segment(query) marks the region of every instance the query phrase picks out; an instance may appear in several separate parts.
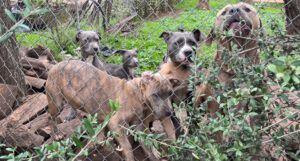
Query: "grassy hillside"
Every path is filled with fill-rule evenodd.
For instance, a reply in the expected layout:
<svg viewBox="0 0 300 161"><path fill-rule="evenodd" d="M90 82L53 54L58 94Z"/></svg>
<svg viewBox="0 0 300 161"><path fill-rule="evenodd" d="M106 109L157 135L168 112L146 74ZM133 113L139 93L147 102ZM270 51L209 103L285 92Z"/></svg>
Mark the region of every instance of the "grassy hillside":
<svg viewBox="0 0 300 161"><path fill-rule="evenodd" d="M155 70L161 61L163 56L166 51L166 45L163 40L159 36L164 31L176 31L179 27L189 31L197 28L207 35L212 27L215 19L216 13L227 4L230 4L238 2L238 0L226 0L222 1L216 0L210 0L211 10L209 11L204 11L194 8L199 0L184 0L176 6L176 13L169 14L154 20L139 20L138 26L132 34L125 37L123 36L114 36L111 34L106 34L102 32L102 39L101 44L112 47L117 49L121 48L126 49L137 48L139 49L140 71L151 70ZM74 54L74 49L78 46L74 39L76 32L75 27L62 26L60 29L61 39L59 44L57 40L54 40L49 29L45 31L41 31L30 33L17 34L18 41L24 46L34 46L37 44L41 44L51 49L55 52L55 56L58 61L62 59L61 51L63 50L70 54ZM271 35L270 27L276 23L282 29L284 25L284 11L282 10L282 5L278 4L271 4L257 3L255 5L259 12L262 19L264 30ZM216 49L216 45L208 46L202 44L198 54L203 59L213 60L211 58ZM87 30L99 30L83 22L81 23L82 29ZM113 56L107 60L108 62L119 63L121 59L119 56Z"/></svg>

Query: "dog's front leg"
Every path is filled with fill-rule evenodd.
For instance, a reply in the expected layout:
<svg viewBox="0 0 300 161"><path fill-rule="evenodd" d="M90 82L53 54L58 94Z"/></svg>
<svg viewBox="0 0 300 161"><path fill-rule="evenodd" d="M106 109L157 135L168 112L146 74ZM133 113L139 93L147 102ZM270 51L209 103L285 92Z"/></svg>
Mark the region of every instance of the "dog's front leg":
<svg viewBox="0 0 300 161"><path fill-rule="evenodd" d="M126 136L125 132L120 126L121 120L119 120L117 115L116 115L112 117L108 124L108 126L109 130L117 134L115 138L119 145L120 146L121 146L123 156L125 157L125 161L134 161L134 157L132 147L128 139L128 136Z"/></svg>
<svg viewBox="0 0 300 161"><path fill-rule="evenodd" d="M161 122L167 137L169 139L172 141L175 141L176 139L176 130L173 123L171 119L171 117L167 117L163 119L162 118Z"/></svg>
<svg viewBox="0 0 300 161"><path fill-rule="evenodd" d="M149 160L152 161L159 161L158 157L159 159L160 157L160 153L154 148L150 149L144 144L145 143L141 141L141 142L138 143L141 145L141 146L144 152L148 157ZM145 128L149 128L150 119L149 118L145 120L141 123L140 121L138 125L137 123L136 130L142 131L145 131L147 133L151 132L149 131L150 130Z"/></svg>

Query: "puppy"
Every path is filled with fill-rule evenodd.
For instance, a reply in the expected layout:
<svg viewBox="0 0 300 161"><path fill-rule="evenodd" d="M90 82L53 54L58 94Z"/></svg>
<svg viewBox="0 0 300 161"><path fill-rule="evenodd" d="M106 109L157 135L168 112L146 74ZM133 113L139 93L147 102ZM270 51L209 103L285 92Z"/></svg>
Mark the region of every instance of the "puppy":
<svg viewBox="0 0 300 161"><path fill-rule="evenodd" d="M107 129L118 134L115 138L122 150L122 153L126 161L134 161L133 150L125 131L122 126L128 127L137 120L144 120L144 113L153 113L154 118L162 121L172 113L171 103L169 98L174 87L171 79L166 79L158 74L144 74L141 78L137 78L127 81L108 75L106 72L99 70L93 66L81 61L71 60L62 62L56 65L50 70L46 85L46 93L49 104L48 109L52 117L51 120L54 134L57 130L55 120L61 110L63 101L68 102L72 107L86 112L92 114L98 113L99 121L102 122L107 114L111 112L111 108L109 106L109 100L117 101L120 105L120 109L110 118Z"/></svg>
<svg viewBox="0 0 300 161"><path fill-rule="evenodd" d="M174 93L172 97L172 103L179 104L186 101L190 100L191 92L188 91L188 80L191 75L191 69L193 66L193 56L195 56L198 45L203 39L203 35L200 30L195 30L191 32L164 32L159 36L164 39L167 44L168 48L166 60L160 67L159 73L164 77L170 79L174 79L178 80L182 83L174 89ZM185 120L187 115L185 110L180 114L176 113L177 116L186 116L180 119L181 125L185 124ZM175 126L176 127L180 127L177 122L175 117L172 117L172 120ZM178 137L179 131L180 133L180 128L176 128L176 134ZM185 133L188 131L186 126L183 126Z"/></svg>
<svg viewBox="0 0 300 161"><path fill-rule="evenodd" d="M228 53L226 51L232 51L233 45L237 46L237 48L241 51L238 53L239 57L243 57L248 59L249 65L259 63L259 59L258 48L257 43L258 31L262 26L261 21L257 12L254 7L246 3L240 2L241 3L226 6L218 12L215 23L215 28L212 29L206 40L206 44L211 44L213 40L217 39L218 43L218 50L214 58L216 62L220 67L220 71L218 77L219 82L227 86L231 85L232 79L235 75L234 70L230 68L224 59L224 53ZM209 96L212 96L212 100L209 102L208 109L209 112L212 117L217 117L216 112L222 112L217 101L213 97L215 92L213 88L208 84L202 84L196 87L195 96L195 105L198 106L205 101L206 101ZM218 133L217 132L216 137L217 142L222 142L222 134ZM224 36L226 31L232 31L232 36Z"/></svg>
<svg viewBox="0 0 300 161"><path fill-rule="evenodd" d="M100 51L99 42L101 39L100 33L99 32L91 31L86 31L80 30L76 35L76 42L79 43L81 51L82 61L86 62L86 61L92 64L96 67L101 70L105 70L104 63L98 58L97 54Z"/></svg>
<svg viewBox="0 0 300 161"><path fill-rule="evenodd" d="M110 64L105 64L105 70L106 70L108 74L118 77L122 79L133 79L135 76L135 71L138 66L138 60L137 55L138 51L135 49L131 50L118 50L113 53L116 54L121 54L123 57L123 63L122 65Z"/></svg>
<svg viewBox="0 0 300 161"><path fill-rule="evenodd" d="M97 54L99 51L99 41L101 38L99 33L94 31L79 31L76 36L76 41L80 44L82 59L82 61L87 62L93 65L99 69L102 70L107 71L110 75L118 77L124 79L132 79L134 76L134 72L135 70L138 66L137 51L136 49L130 50L118 50L113 53L118 53L122 55L123 55L123 65L121 66L119 65L103 63L98 57Z"/></svg>

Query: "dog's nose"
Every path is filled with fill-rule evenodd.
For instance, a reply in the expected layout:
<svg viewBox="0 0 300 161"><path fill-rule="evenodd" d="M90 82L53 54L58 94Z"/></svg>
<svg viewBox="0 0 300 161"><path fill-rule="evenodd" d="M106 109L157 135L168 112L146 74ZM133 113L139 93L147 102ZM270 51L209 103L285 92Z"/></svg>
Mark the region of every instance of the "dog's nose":
<svg viewBox="0 0 300 161"><path fill-rule="evenodd" d="M172 115L172 111L168 110L165 111L165 116L167 117Z"/></svg>
<svg viewBox="0 0 300 161"><path fill-rule="evenodd" d="M229 12L230 15L233 15L238 13L239 11L240 13L240 9L238 8L232 8Z"/></svg>
<svg viewBox="0 0 300 161"><path fill-rule="evenodd" d="M188 51L184 51L184 55L187 57L191 57L193 53L193 51L191 50L186 50Z"/></svg>
<svg viewBox="0 0 300 161"><path fill-rule="evenodd" d="M93 48L95 52L98 52L99 48L97 47L95 47Z"/></svg>

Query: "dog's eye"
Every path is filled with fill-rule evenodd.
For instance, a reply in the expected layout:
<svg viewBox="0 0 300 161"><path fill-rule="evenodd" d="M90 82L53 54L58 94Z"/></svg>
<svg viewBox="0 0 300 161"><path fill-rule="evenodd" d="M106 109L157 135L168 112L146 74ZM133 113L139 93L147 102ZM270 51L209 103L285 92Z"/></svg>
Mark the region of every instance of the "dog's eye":
<svg viewBox="0 0 300 161"><path fill-rule="evenodd" d="M190 45L195 47L196 46L198 45L194 42L195 41L189 40L186 42Z"/></svg>
<svg viewBox="0 0 300 161"><path fill-rule="evenodd" d="M160 99L160 96L156 93L151 95L156 99Z"/></svg>
<svg viewBox="0 0 300 161"><path fill-rule="evenodd" d="M244 9L246 12L250 12L251 10L249 8L245 7Z"/></svg>
<svg viewBox="0 0 300 161"><path fill-rule="evenodd" d="M176 44L178 45L182 45L184 43L184 39L180 38L181 39L177 40Z"/></svg>
<svg viewBox="0 0 300 161"><path fill-rule="evenodd" d="M224 16L226 13L226 11L224 11L220 14Z"/></svg>

